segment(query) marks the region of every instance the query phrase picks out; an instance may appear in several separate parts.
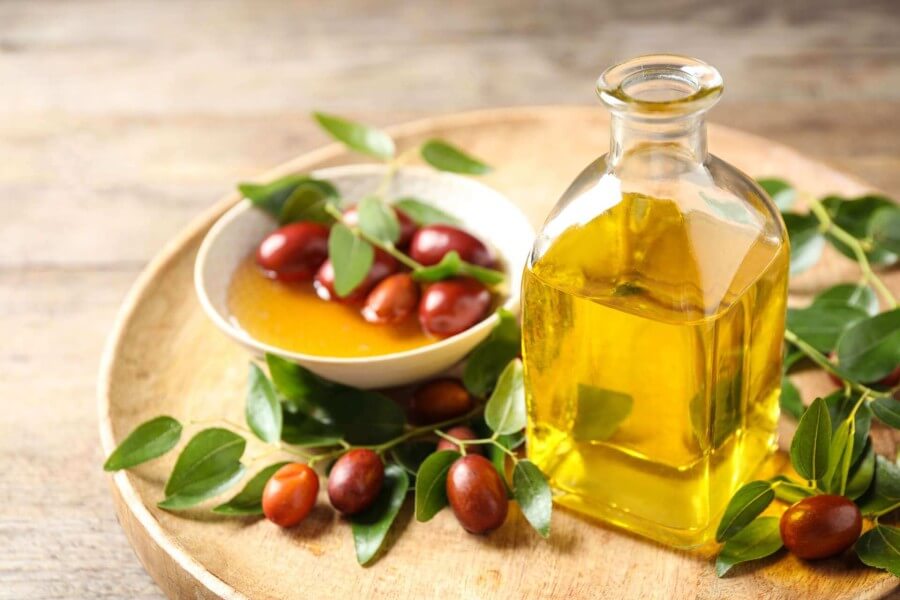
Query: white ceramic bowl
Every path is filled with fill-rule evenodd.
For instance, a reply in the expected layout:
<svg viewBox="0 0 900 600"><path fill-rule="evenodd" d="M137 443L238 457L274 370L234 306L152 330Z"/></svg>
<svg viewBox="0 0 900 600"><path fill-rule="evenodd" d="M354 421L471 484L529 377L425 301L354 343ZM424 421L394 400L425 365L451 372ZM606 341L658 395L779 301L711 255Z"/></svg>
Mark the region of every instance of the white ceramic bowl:
<svg viewBox="0 0 900 600"><path fill-rule="evenodd" d="M238 266L277 225L274 219L245 199L222 216L208 232L199 250L195 266L195 285L200 302L208 315L221 330L258 355L269 352L295 362L330 380L362 388L372 388L402 385L438 374L457 363L491 332L498 320L496 313L462 333L416 349L371 357L352 358L328 357L292 352L260 342L232 322L227 307L227 289L232 276ZM509 283L503 306L513 312L518 310L521 275L534 238L534 231L524 214L502 194L473 179L420 168L404 168L397 173L387 195L392 198L414 196L458 218L464 228L489 244L501 257ZM354 204L376 188L385 171L383 165L350 165L314 171L312 177L329 180L337 187L346 206Z"/></svg>

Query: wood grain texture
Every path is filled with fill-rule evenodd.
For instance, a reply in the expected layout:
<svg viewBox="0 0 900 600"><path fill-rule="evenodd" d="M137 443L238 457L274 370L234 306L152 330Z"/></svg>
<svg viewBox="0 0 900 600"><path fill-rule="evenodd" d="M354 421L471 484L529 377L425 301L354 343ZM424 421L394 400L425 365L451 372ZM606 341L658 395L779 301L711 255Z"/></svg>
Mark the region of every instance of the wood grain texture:
<svg viewBox="0 0 900 600"><path fill-rule="evenodd" d="M117 525L101 465L93 396L100 351L122 297L148 259L235 182L325 142L308 118L309 109L323 108L382 125L461 109L508 105L594 103L592 85L599 71L613 60L661 49L696 55L722 68L728 89L711 119L797 147L805 154L854 174L896 197L900 195L900 14L895 0L762 0L750 3L703 0L439 2L188 0L181 2L93 0L1 0L0 5L0 309L0 386L4 409L0 417L0 598L159 598L163 596L137 560Z"/></svg>
<svg viewBox="0 0 900 600"><path fill-rule="evenodd" d="M120 521L146 567L170 596L288 598L331 596L343 597L600 598L726 598L752 596L786 599L803 595L834 598L880 598L897 590L895 577L863 567L853 556L810 565L787 555L735 569L734 576L717 580L711 563L716 548L681 553L612 529L562 509L555 511L551 540L542 542L515 507L504 526L486 538L464 534L448 510L426 524L414 523L408 502L386 554L366 570L356 566L350 530L328 506L324 491L312 516L293 530L279 530L264 520L222 518L198 509L173 514L155 507L176 456L169 456L116 476L113 491ZM193 262L202 236L217 216L240 198L232 193L173 242L156 258L129 295L104 357L100 386L101 433L106 451L142 421L166 413L186 422L225 418L240 422L248 355L210 324L192 293ZM550 107L483 111L420 121L393 130L401 150L429 137L445 138L486 159L503 155L503 164L483 180L513 198L537 227L569 181L597 153L597 139L609 128L606 116L591 109ZM866 185L765 140L714 126L710 131L710 145L738 167L754 175L784 169L805 189L818 194L829 190L849 194L866 192ZM330 146L281 166L264 178L356 160L340 147ZM851 275L854 265L834 252L796 283L816 290L840 274ZM801 381L805 397L830 386L822 373ZM330 573L298 588L288 571ZM254 463L257 469L280 459L253 442L246 460L266 452L266 461ZM887 276L888 284L900 291L900 271ZM896 450L890 436L885 440L889 453ZM783 455L773 461L773 468L785 463Z"/></svg>

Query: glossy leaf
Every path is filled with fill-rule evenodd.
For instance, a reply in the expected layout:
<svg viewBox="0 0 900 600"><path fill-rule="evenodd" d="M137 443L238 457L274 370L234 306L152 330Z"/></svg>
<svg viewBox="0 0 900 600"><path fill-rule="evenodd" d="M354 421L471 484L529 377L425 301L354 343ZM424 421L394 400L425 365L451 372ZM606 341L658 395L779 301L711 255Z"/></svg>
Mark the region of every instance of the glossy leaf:
<svg viewBox="0 0 900 600"><path fill-rule="evenodd" d="M804 413L800 420L791 444L790 453L792 464L799 475L808 480L816 480L824 475L828 467L829 454L832 431L829 413L824 402L821 398L817 398Z"/></svg>
<svg viewBox="0 0 900 600"><path fill-rule="evenodd" d="M426 142L421 149L421 154L424 160L434 167L441 170L464 174L477 175L485 174L491 170L486 164L442 140L433 139Z"/></svg>
<svg viewBox="0 0 900 600"><path fill-rule="evenodd" d="M870 405L871 410L878 419L884 423L896 429L900 429L900 402L891 398L877 398Z"/></svg>
<svg viewBox="0 0 900 600"><path fill-rule="evenodd" d="M312 115L320 126L334 138L354 151L384 160L392 158L395 152L394 142L388 134L378 129L332 115L317 112Z"/></svg>
<svg viewBox="0 0 900 600"><path fill-rule="evenodd" d="M263 514L261 499L266 484L276 471L288 463L284 461L270 465L258 472L244 487L240 492L228 501L215 507L212 512L229 515L259 515Z"/></svg>
<svg viewBox="0 0 900 600"><path fill-rule="evenodd" d="M245 467L240 463L232 463L220 471L207 477L193 480L178 491L169 495L162 501L157 504L158 507L169 510L181 510L193 507L207 499L217 496L237 484L244 477Z"/></svg>
<svg viewBox="0 0 900 600"><path fill-rule="evenodd" d="M412 476L416 476L423 462L434 453L436 445L433 441L429 441L413 440L394 447L391 451L391 457L393 461L402 467Z"/></svg>
<svg viewBox="0 0 900 600"><path fill-rule="evenodd" d="M336 426L321 421L304 413L284 414L284 421L281 436L283 442L300 447L317 447L337 445L342 440L343 436Z"/></svg>
<svg viewBox="0 0 900 600"><path fill-rule="evenodd" d="M264 210L276 218L280 218L285 204L295 189L302 184L308 184L318 188L328 198L338 198L338 191L330 182L311 178L304 174L291 174L266 184L242 183L237 186L243 196L251 201L255 206Z"/></svg>
<svg viewBox="0 0 900 600"><path fill-rule="evenodd" d="M854 307L864 311L871 316L877 314L879 310L879 304L877 296L872 288L864 285L850 284L838 284L818 294L812 302L812 306L818 306L841 305Z"/></svg>
<svg viewBox="0 0 900 600"><path fill-rule="evenodd" d="M281 437L282 421L282 409L272 384L259 367L251 362L246 394L245 413L246 422L255 435L264 442L277 443Z"/></svg>
<svg viewBox="0 0 900 600"><path fill-rule="evenodd" d="M535 464L525 458L517 462L513 472L513 494L527 520L542 537L547 538L550 533L552 506L552 498L550 488L546 477Z"/></svg>
<svg viewBox="0 0 900 600"><path fill-rule="evenodd" d="M459 219L434 206L415 198L409 197L404 197L393 202L394 206L403 212L416 223L421 226L435 224L441 224L458 225L461 223Z"/></svg>
<svg viewBox="0 0 900 600"><path fill-rule="evenodd" d="M785 211L791 208L796 198L796 190L789 184L783 180L775 178L763 178L756 181L773 200L780 211Z"/></svg>
<svg viewBox="0 0 900 600"><path fill-rule="evenodd" d="M275 355L267 353L265 357L271 378L277 392L290 412L303 412L314 416L320 400L326 397L337 386L321 378L299 365Z"/></svg>
<svg viewBox="0 0 900 600"><path fill-rule="evenodd" d="M181 498L176 504L180 507L185 507L184 498L196 503L215 494L226 487L225 483L235 480L242 474L243 470L239 462L246 445L244 438L226 429L220 428L208 428L197 433L188 443L180 454L165 487L166 499L177 496Z"/></svg>
<svg viewBox="0 0 900 600"><path fill-rule="evenodd" d="M421 465L416 475L415 490L415 507L416 519L421 522L427 522L449 503L446 491L446 485L447 475L452 465L462 454L452 450L442 450L431 454Z"/></svg>
<svg viewBox="0 0 900 600"><path fill-rule="evenodd" d="M488 446L488 456L494 467L501 476L501 480L509 493L511 492L507 479L507 468L508 454L498 447L496 443ZM514 450L520 446L524 441L524 432L521 431L516 433L510 434L499 435L496 440L499 445L509 450Z"/></svg>
<svg viewBox="0 0 900 600"><path fill-rule="evenodd" d="M820 478L820 486L826 491L840 494L842 481L848 476L851 463L850 457L853 451L854 441L850 434L850 420L841 421L831 436L828 459L828 465L825 472Z"/></svg>
<svg viewBox="0 0 900 600"><path fill-rule="evenodd" d="M779 400L781 409L796 419L800 418L805 410L799 391L787 376L783 376L782 379L780 399Z"/></svg>
<svg viewBox="0 0 900 600"><path fill-rule="evenodd" d="M787 309L787 328L821 352L827 353L834 349L841 335L854 324L869 317L864 311L856 307L834 304L814 305L804 309Z"/></svg>
<svg viewBox="0 0 900 600"><path fill-rule="evenodd" d="M896 205L887 197L875 195L870 195L852 199L847 199L835 196L826 197L821 202L831 216L835 224L857 239L865 239L871 237L876 217L882 209L897 209ZM897 261L898 255L885 248L876 245L865 253L870 262L879 265L890 265ZM828 241L838 250L849 258L856 260L856 256L852 249L842 241L829 234Z"/></svg>
<svg viewBox="0 0 900 600"><path fill-rule="evenodd" d="M900 255L900 208L892 207L879 209L873 216L870 226L870 236L875 247L895 255Z"/></svg>
<svg viewBox="0 0 900 600"><path fill-rule="evenodd" d="M859 499L858 503L863 516L872 517L900 504L900 465L890 461L883 457L876 455L874 479L873 484L864 496Z"/></svg>
<svg viewBox="0 0 900 600"><path fill-rule="evenodd" d="M869 566L886 570L896 577L900 577L900 528L880 524L861 536L854 547L861 562Z"/></svg>
<svg viewBox="0 0 900 600"><path fill-rule="evenodd" d="M286 200L278 216L280 224L286 224L301 221L311 221L324 224L330 224L335 220L326 210L326 206L338 204L336 196L326 193L322 186L307 181L299 184L291 193Z"/></svg>
<svg viewBox="0 0 900 600"><path fill-rule="evenodd" d="M485 396L493 389L502 371L508 363L519 355L521 344L521 332L515 315L502 307L498 310L499 322L494 328L488 338L479 344L471 354L466 364L463 375L463 382L468 391L475 396Z"/></svg>
<svg viewBox="0 0 900 600"><path fill-rule="evenodd" d="M168 416L160 416L141 424L124 439L107 459L103 468L107 471L115 471L132 467L143 463L163 455L176 446L179 442L182 430L181 424L173 418Z"/></svg>
<svg viewBox="0 0 900 600"><path fill-rule="evenodd" d="M772 555L783 546L779 528L779 517L760 517L753 522L726 542L719 554L716 561L716 575L722 578L734 565Z"/></svg>
<svg viewBox="0 0 900 600"><path fill-rule="evenodd" d="M412 276L415 280L423 282L434 282L458 276L469 276L487 285L496 285L503 282L505 277L502 272L478 266L462 261L456 250L448 252L437 264L419 268L413 271Z"/></svg>
<svg viewBox="0 0 900 600"><path fill-rule="evenodd" d="M360 201L357 207L358 215L358 227L369 237L386 244L395 244L400 237L400 227L399 222L393 210L377 197L369 196Z"/></svg>
<svg viewBox="0 0 900 600"><path fill-rule="evenodd" d="M583 384L578 384L577 412L572 430L573 437L579 441L602 441L612 437L620 425L631 413L633 405L633 398L627 394Z"/></svg>
<svg viewBox="0 0 900 600"><path fill-rule="evenodd" d="M502 371L495 388L486 405L484 415L486 423L496 434L511 434L525 428L526 420L524 386L522 364L521 360L513 359Z"/></svg>
<svg viewBox="0 0 900 600"><path fill-rule="evenodd" d="M900 363L900 309L895 309L855 322L844 331L837 343L837 354L841 369L855 379L862 382L876 382L892 372Z"/></svg>
<svg viewBox="0 0 900 600"><path fill-rule="evenodd" d="M819 260L825 245L825 239L819 231L820 223L813 214L803 215L792 213L784 213L783 219L787 229L790 241L790 271L791 275L799 274L815 265Z"/></svg>
<svg viewBox="0 0 900 600"><path fill-rule="evenodd" d="M384 482L379 496L371 506L360 514L355 515L351 518L354 543L359 564L366 565L373 560L381 547L406 497L409 486L409 478L405 470L396 465L388 465L385 470Z"/></svg>
<svg viewBox="0 0 900 600"><path fill-rule="evenodd" d="M341 297L346 297L365 279L374 261L374 249L370 243L357 236L347 227L340 222L332 226L328 244L330 257L334 270L334 287L337 294Z"/></svg>
<svg viewBox="0 0 900 600"><path fill-rule="evenodd" d="M788 477L783 475L777 475L770 480L771 483L779 483L781 484L773 487L776 499L792 504L802 499L810 496L814 494L814 490L794 481Z"/></svg>
<svg viewBox="0 0 900 600"><path fill-rule="evenodd" d="M845 397L844 391L840 390L831 394L824 399L829 412L833 430L837 429L841 423L849 417L858 401L859 395L855 393ZM869 434L872 414L864 402L856 411L854 419L854 437L852 459L855 463L862 454Z"/></svg>
<svg viewBox="0 0 900 600"><path fill-rule="evenodd" d="M865 494L870 487L874 478L875 466L876 462L875 455L871 442L867 442L863 455L856 465L851 469L848 479L844 495L854 500L858 499Z"/></svg>
<svg viewBox="0 0 900 600"><path fill-rule="evenodd" d="M723 542L732 537L748 525L768 507L776 496L770 481L753 481L744 485L734 494L726 508L716 532L716 541Z"/></svg>
<svg viewBox="0 0 900 600"><path fill-rule="evenodd" d="M389 398L377 392L346 387L335 390L327 401L322 403L322 408L330 425L343 434L343 438L350 444L359 445L367 445L381 443L399 435L403 432L405 417L401 408Z"/></svg>

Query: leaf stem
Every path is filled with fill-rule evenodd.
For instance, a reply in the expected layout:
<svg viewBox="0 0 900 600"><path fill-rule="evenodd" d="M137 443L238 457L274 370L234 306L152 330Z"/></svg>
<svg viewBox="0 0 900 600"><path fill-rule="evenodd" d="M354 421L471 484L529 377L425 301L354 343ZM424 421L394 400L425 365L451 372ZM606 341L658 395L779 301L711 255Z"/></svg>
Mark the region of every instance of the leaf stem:
<svg viewBox="0 0 900 600"><path fill-rule="evenodd" d="M873 520L877 525L879 517L892 512L900 507L900 501L894 504L873 514Z"/></svg>
<svg viewBox="0 0 900 600"><path fill-rule="evenodd" d="M872 397L884 397L889 394L880 392L859 383L847 380L843 374L839 372L834 364L825 356L789 329L786 329L784 335L785 339L796 347L815 363L826 371L834 375L843 380L854 390Z"/></svg>
<svg viewBox="0 0 900 600"><path fill-rule="evenodd" d="M346 226L357 236L363 239L378 248L389 254L410 269L417 270L423 268L422 265L396 248L393 244L384 243L367 235L357 226L348 225L343 219L343 215L339 209L332 205L325 205L324 210L339 222Z"/></svg>
<svg viewBox="0 0 900 600"><path fill-rule="evenodd" d="M491 444L498 448L509 456L517 463L519 459L515 452L506 447L494 437L468 440L464 440L438 430L434 431L438 436L455 444L462 450L468 445L486 445Z"/></svg>

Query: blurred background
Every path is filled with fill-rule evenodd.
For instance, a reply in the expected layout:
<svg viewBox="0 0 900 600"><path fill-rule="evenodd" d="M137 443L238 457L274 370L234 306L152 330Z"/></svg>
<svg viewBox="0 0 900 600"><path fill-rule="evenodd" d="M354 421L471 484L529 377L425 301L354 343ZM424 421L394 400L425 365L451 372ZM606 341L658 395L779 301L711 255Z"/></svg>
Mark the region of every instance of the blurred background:
<svg viewBox="0 0 900 600"><path fill-rule="evenodd" d="M380 125L469 109L514 105L595 104L592 84L604 67L630 56L656 51L694 55L719 67L726 80L726 93L710 120L774 139L859 177L897 198L900 194L900 4L897 0L611 1L294 1L0 0L0 300L0 399L0 598L158 598L162 596L131 551L114 518L97 437L95 394L97 361L119 303L142 267L169 239L237 182L326 142L307 117L310 110L320 109Z"/></svg>

